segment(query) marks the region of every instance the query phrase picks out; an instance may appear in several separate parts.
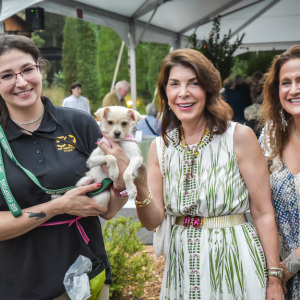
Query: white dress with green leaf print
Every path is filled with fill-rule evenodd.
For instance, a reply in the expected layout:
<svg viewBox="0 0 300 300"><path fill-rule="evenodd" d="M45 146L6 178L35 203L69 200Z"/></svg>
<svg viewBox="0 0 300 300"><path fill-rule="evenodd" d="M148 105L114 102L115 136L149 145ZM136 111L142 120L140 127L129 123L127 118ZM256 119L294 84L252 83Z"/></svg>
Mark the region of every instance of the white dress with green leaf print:
<svg viewBox="0 0 300 300"><path fill-rule="evenodd" d="M161 300L200 299L208 300L223 299L251 299L256 300L265 299L266 287L266 264L264 252L253 227L249 222L241 225L219 228L204 228L196 229L191 226L187 228L176 225L172 226L171 241L164 274L160 298ZM173 139L169 146L165 147L163 163L165 175L164 180L164 198L168 214L177 216L192 215L207 217L233 215L243 213L249 208L249 201L248 192L239 170L233 146L233 134L236 123L230 121L227 131L222 135L215 135L211 140L208 134L203 140L203 144L198 147L199 153L193 166L193 176L186 185L185 174L189 173L192 162L192 151L187 151L178 144L178 132L176 128L168 135ZM190 150L198 145L189 145Z"/></svg>

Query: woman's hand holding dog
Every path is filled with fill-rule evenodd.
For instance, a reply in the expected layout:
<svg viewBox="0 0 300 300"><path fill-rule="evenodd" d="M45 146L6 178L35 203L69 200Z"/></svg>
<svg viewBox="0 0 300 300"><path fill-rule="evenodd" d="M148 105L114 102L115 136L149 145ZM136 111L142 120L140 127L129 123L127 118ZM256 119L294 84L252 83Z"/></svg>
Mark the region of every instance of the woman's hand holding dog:
<svg viewBox="0 0 300 300"><path fill-rule="evenodd" d="M86 195L89 192L96 190L100 186L97 184L92 184L88 185L75 188L67 192L62 196L51 201L57 201L57 207L58 211L57 214L61 214L64 213L81 217L95 216L106 213L108 209L108 206L102 206L98 204L91 198Z"/></svg>

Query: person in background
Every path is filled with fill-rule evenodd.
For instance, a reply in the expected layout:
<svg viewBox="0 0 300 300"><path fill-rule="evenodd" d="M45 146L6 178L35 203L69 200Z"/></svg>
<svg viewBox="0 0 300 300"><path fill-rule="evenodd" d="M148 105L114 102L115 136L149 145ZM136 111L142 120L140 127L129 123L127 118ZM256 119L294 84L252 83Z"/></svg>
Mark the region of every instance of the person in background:
<svg viewBox="0 0 300 300"><path fill-rule="evenodd" d="M246 121L244 125L249 126L254 132L258 139L261 133L261 122L263 118L262 115L261 108L261 104L257 103L255 103L245 108L244 113L244 114Z"/></svg>
<svg viewBox="0 0 300 300"><path fill-rule="evenodd" d="M265 77L264 96L262 107L266 120L265 126L260 141L269 165L271 189L272 200L275 211L276 221L279 233L281 265L283 268L283 278L282 282L285 293L285 299L290 300L296 300L300 299L300 45L296 45L281 54L275 57L269 70Z"/></svg>
<svg viewBox="0 0 300 300"><path fill-rule="evenodd" d="M154 103L148 103L146 107L146 118L141 119L136 126L136 131L142 131L142 136L144 140L147 137L151 137L158 136L158 129L159 131L158 124L157 116L158 112L157 107Z"/></svg>
<svg viewBox="0 0 300 300"><path fill-rule="evenodd" d="M260 71L255 71L252 75L251 79L250 90L250 94L252 101L252 103L256 103L256 102L260 101L260 97L262 90L262 86L260 83L260 81L263 77L263 73Z"/></svg>
<svg viewBox="0 0 300 300"><path fill-rule="evenodd" d="M242 95L244 102L246 107L251 105L252 103L252 101L250 95L250 89L249 85L245 82L243 76L241 75L236 75L235 79L234 90Z"/></svg>
<svg viewBox="0 0 300 300"><path fill-rule="evenodd" d="M81 83L77 82L73 82L70 87L70 91L71 95L63 100L62 105L64 107L68 107L82 110L88 113L91 113L88 99L82 96L81 97L82 87Z"/></svg>
<svg viewBox="0 0 300 300"><path fill-rule="evenodd" d="M162 119L162 136L155 139L151 144L148 157L148 175L143 170L136 179L138 194L135 202L138 216L142 224L149 230L154 230L165 221L165 214L171 215L174 220L169 238L165 235L164 242L169 241L166 261L160 296L160 300L191 299L219 299L282 300L283 296L280 278L283 270L279 268L278 238L271 199L267 165L255 134L249 127L230 121L232 110L221 98L219 89L221 83L220 74L206 57L198 51L191 49L179 49L170 53L163 61L158 80L158 89L161 103ZM256 230L245 218L245 212L250 208Z"/></svg>
<svg viewBox="0 0 300 300"><path fill-rule="evenodd" d="M78 187L74 186L87 170L86 162L90 154L97 146L96 141L102 137L99 127L92 116L80 110L56 106L47 98L42 96L42 70L45 62L40 56L40 52L31 39L20 35L0 35L0 42L0 139L2 151L0 153L1 164L0 223L0 299L31 299L38 300L51 299L69 300L63 281L66 273L81 254L91 261L92 268L88 275L90 280L92 299L108 300L108 287L101 289L104 281L108 284L112 282L110 267L104 245L99 217L110 219L125 205L128 197L120 198L118 191L124 189L123 173L128 164L128 158L119 146L108 138L112 147L107 149L108 153L116 156L120 173L110 189L111 196L109 206L99 206L88 194L102 186L100 182ZM104 142L100 142L99 146L103 146ZM50 197L56 192L56 197Z"/></svg>
<svg viewBox="0 0 300 300"><path fill-rule="evenodd" d="M130 89L130 85L127 81L123 80L118 82L117 82L115 86L115 89L107 94L105 96L102 101L102 107L113 106L122 106L126 107L125 96L129 93Z"/></svg>
<svg viewBox="0 0 300 300"><path fill-rule="evenodd" d="M246 107L246 105L242 96L242 95L234 90L234 83L232 79L228 77L224 80L223 84L224 90L222 93L223 99L229 104L233 111L233 116L232 120L243 124L245 121L244 114L244 110Z"/></svg>

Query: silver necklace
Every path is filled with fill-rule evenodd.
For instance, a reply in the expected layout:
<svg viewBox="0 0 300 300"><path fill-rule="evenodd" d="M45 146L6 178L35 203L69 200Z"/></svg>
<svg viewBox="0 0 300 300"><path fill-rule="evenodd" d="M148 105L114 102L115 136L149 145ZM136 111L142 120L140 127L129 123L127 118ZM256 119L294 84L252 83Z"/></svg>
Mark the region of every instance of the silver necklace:
<svg viewBox="0 0 300 300"><path fill-rule="evenodd" d="M28 122L20 122L16 121L10 116L9 116L11 120L15 123L19 125L27 125L32 124L36 122L41 119L42 116L44 112L44 109L43 109L40 115L35 119Z"/></svg>
<svg viewBox="0 0 300 300"><path fill-rule="evenodd" d="M300 137L297 132L295 124L294 125L294 131L297 139L300 140Z"/></svg>

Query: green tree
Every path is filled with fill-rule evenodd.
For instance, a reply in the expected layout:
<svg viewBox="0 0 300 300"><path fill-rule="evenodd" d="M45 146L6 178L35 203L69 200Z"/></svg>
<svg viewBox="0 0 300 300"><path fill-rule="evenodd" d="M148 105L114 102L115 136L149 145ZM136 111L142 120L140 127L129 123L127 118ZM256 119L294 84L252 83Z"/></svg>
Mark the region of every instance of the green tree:
<svg viewBox="0 0 300 300"><path fill-rule="evenodd" d="M276 55L282 52L280 51L262 51L262 52L255 53L257 52L252 52L248 57L248 63L246 71L249 77L250 76L256 71L260 71L264 73L268 71L268 69L270 66L275 55Z"/></svg>
<svg viewBox="0 0 300 300"><path fill-rule="evenodd" d="M168 54L170 50L170 46L169 45L154 43L147 43L147 75L147 88L149 91L151 95L151 101L153 98L154 94L157 84L158 75L159 73L161 64L166 55Z"/></svg>
<svg viewBox="0 0 300 300"><path fill-rule="evenodd" d="M77 47L76 30L76 19L68 17L67 16L63 32L62 57L62 65L63 75L65 87L68 91L71 83L77 80L77 74L76 51Z"/></svg>
<svg viewBox="0 0 300 300"><path fill-rule="evenodd" d="M32 33L32 38L34 42L38 48L42 48L45 43L45 40L39 35L40 34Z"/></svg>
<svg viewBox="0 0 300 300"><path fill-rule="evenodd" d="M221 40L220 35L220 18L216 17L213 21L213 26L209 36L208 40L203 40L199 43L195 34L191 36L190 40L192 48L202 52L207 58L211 60L214 65L219 71L222 79L224 79L229 76L232 67L234 63L233 58L233 54L235 51L241 44L244 37L244 33L240 38L238 36L234 43L230 45L231 33L230 29L227 35L226 33Z"/></svg>
<svg viewBox="0 0 300 300"><path fill-rule="evenodd" d="M163 59L169 52L170 46L161 44L140 42L136 49L136 58L137 98L137 105L140 112L144 113L144 108L146 104L150 102L153 98L160 66ZM100 76L101 96L100 94L101 100L110 90L112 81L122 41L120 37L116 34L114 30L105 27L101 27L100 34L99 61ZM128 61L128 50L126 46L124 48L119 70L116 81L123 80L130 80Z"/></svg>
<svg viewBox="0 0 300 300"><path fill-rule="evenodd" d="M143 102L148 102L144 100L146 99L150 99L152 97L148 88L147 75L149 70L148 67L148 62L149 58L148 53L148 43L140 42L142 43L139 43L136 49L136 61L137 83L137 95L143 99Z"/></svg>
<svg viewBox="0 0 300 300"><path fill-rule="evenodd" d="M100 95L101 101L106 93L110 91L115 69L117 62L122 40L117 34L114 30L106 27L101 27L100 32L99 60L100 80ZM124 80L129 81L130 77L128 63L128 50L125 45L122 55L119 69L116 81Z"/></svg>
<svg viewBox="0 0 300 300"><path fill-rule="evenodd" d="M231 69L230 77L233 79L234 79L236 75L243 75L245 79L247 77L247 73L246 72L248 65L247 61L245 60L240 59L238 56L234 56L233 59L234 63Z"/></svg>
<svg viewBox="0 0 300 300"><path fill-rule="evenodd" d="M152 101L154 96L160 66L165 56L169 53L170 47L169 45L160 44L156 43L147 43L143 42L138 45L136 53L137 77L137 84L138 96L142 98L145 105Z"/></svg>
<svg viewBox="0 0 300 300"><path fill-rule="evenodd" d="M98 27L97 25L80 20L76 20L76 35L77 39L76 46L76 60L72 63L76 64L77 77L76 81L79 81L82 85L82 94L89 99L92 112L95 112L100 106L100 94L99 75L98 60L99 42Z"/></svg>

